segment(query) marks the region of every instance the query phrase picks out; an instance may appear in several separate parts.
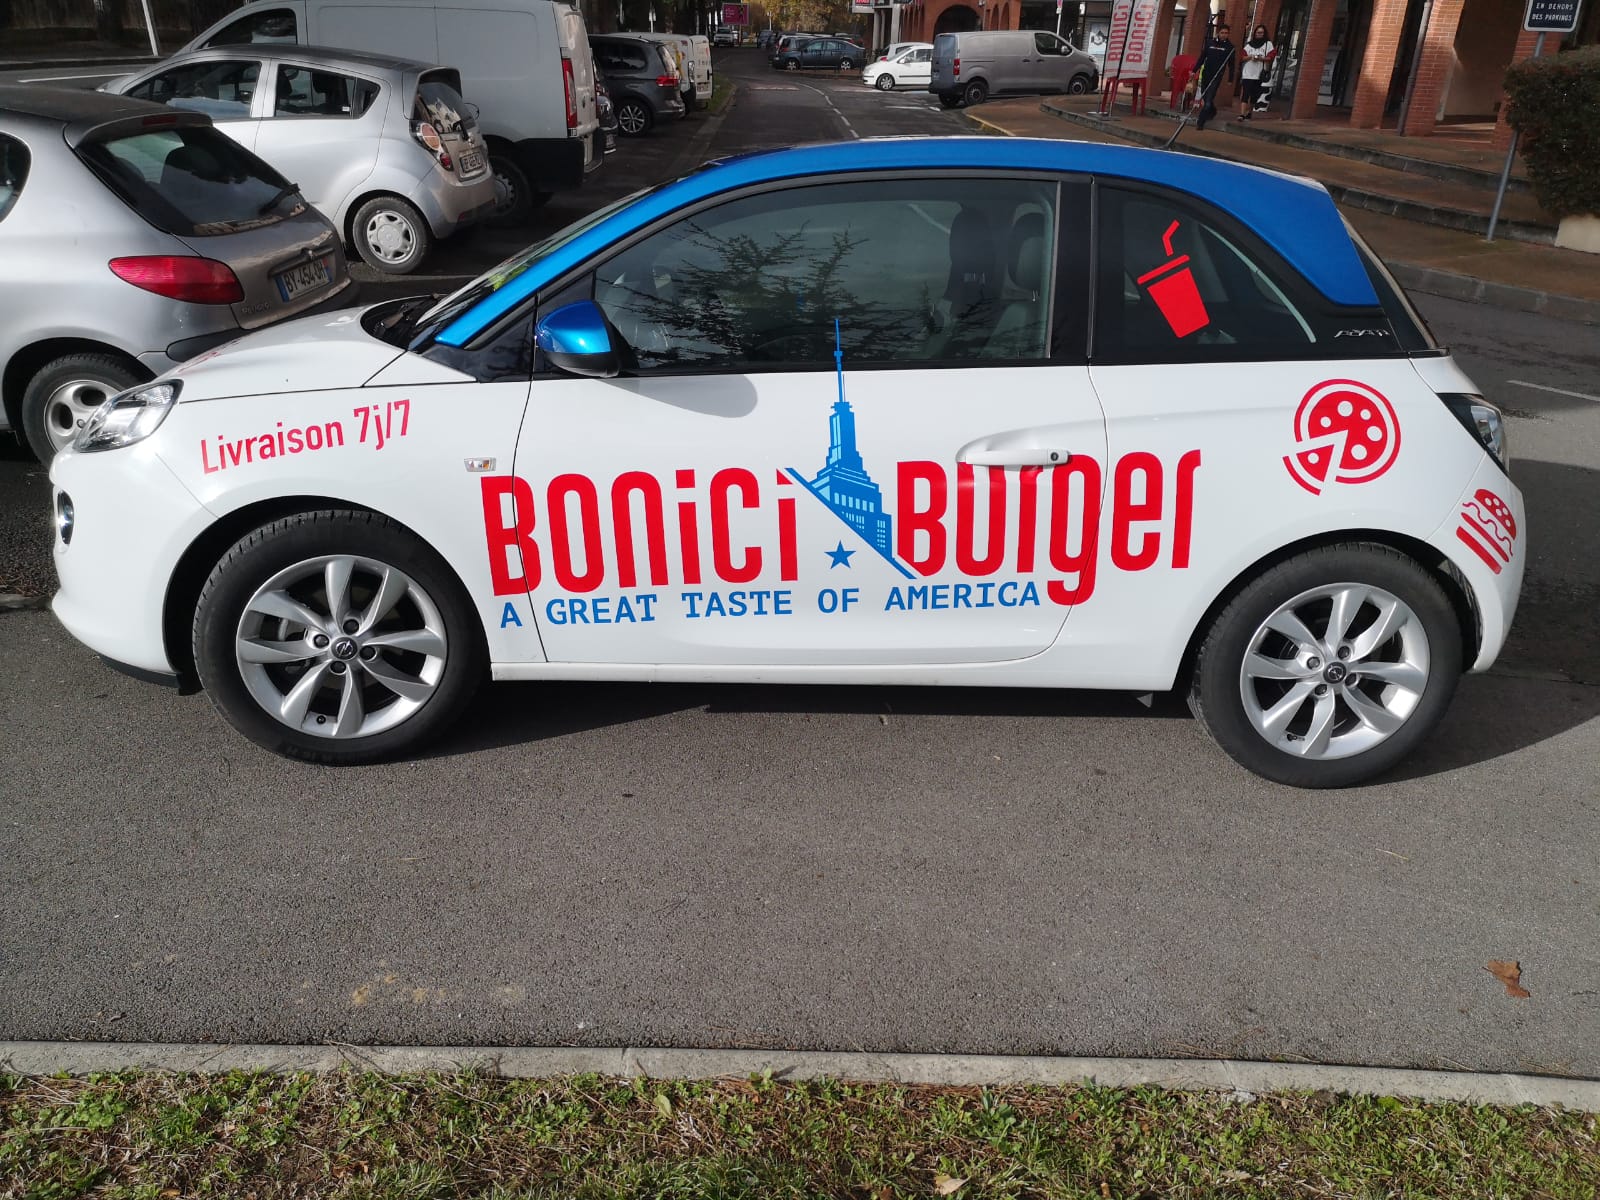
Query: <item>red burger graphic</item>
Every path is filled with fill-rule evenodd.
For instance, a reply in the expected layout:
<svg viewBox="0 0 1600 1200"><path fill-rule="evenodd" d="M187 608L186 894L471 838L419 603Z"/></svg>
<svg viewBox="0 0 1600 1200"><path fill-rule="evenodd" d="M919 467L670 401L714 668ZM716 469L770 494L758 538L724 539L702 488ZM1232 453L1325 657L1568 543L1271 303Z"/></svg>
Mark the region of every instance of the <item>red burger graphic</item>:
<svg viewBox="0 0 1600 1200"><path fill-rule="evenodd" d="M1497 575L1512 560L1517 532L1515 518L1508 504L1492 491L1481 487L1463 505L1456 536Z"/></svg>
<svg viewBox="0 0 1600 1200"><path fill-rule="evenodd" d="M1397 458L1402 436L1394 408L1382 394L1368 385L1349 379L1332 379L1317 384L1306 393L1295 414L1294 429L1298 450L1282 459L1294 481L1315 496L1330 483L1359 484L1372 481L1386 472Z"/></svg>

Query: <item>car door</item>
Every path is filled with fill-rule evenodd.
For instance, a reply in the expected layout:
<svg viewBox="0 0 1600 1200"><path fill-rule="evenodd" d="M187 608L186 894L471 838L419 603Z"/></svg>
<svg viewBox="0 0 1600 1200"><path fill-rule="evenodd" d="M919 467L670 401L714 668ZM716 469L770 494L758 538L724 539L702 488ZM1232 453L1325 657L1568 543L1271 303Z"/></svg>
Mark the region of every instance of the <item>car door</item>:
<svg viewBox="0 0 1600 1200"><path fill-rule="evenodd" d="M925 87L931 82L932 54L931 48L912 49L902 55L895 76L898 86L916 86Z"/></svg>
<svg viewBox="0 0 1600 1200"><path fill-rule="evenodd" d="M205 58L183 62L156 73L129 88L122 94L208 115L216 127L247 149L255 149L260 110L256 103L264 71L264 61L254 58Z"/></svg>
<svg viewBox="0 0 1600 1200"><path fill-rule="evenodd" d="M292 59L280 59L271 63L273 84L266 116L257 135L257 153L298 186L308 202L335 221L344 203L371 174L376 164L390 88L377 80Z"/></svg>
<svg viewBox="0 0 1600 1200"><path fill-rule="evenodd" d="M1048 94L1067 91L1072 66L1070 45L1052 33L1045 31L1035 31L1033 35L1035 46L1033 69L1035 84L1039 92Z"/></svg>
<svg viewBox="0 0 1600 1200"><path fill-rule="evenodd" d="M977 179L917 173L770 187L665 220L634 242L601 257L544 302L542 316L590 296L614 325L629 366L617 379L580 379L544 371L535 379L515 465L530 543L520 556L545 652L552 662L871 665L997 662L1032 656L1050 645L1092 573L1104 449L1103 419L1084 365L1086 190L1082 182L1038 175ZM1058 270L1070 275L1070 286L1051 292Z"/></svg>

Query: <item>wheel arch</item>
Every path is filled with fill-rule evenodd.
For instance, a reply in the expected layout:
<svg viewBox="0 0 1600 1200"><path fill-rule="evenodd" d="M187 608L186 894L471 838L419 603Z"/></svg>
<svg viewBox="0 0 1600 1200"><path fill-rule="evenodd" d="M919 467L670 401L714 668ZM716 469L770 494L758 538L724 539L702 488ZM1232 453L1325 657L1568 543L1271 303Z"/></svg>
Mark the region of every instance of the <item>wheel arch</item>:
<svg viewBox="0 0 1600 1200"><path fill-rule="evenodd" d="M229 548L255 528L298 514L330 509L367 513L385 519L434 550L469 601L471 592L453 561L405 523L369 505L333 497L308 494L270 498L247 504L222 515L195 538L180 557L169 578L162 610L162 640L168 662L177 675L181 689L189 693L200 689L193 656L192 629L196 606L208 576ZM485 636L480 622L476 627L479 637Z"/></svg>
<svg viewBox="0 0 1600 1200"><path fill-rule="evenodd" d="M0 377L0 401L12 430L22 435L21 405L28 383L37 372L54 359L73 354L86 353L105 354L122 360L129 368L148 379L155 377L134 354L123 348L88 337L78 336L60 336L40 340L20 348L8 360Z"/></svg>
<svg viewBox="0 0 1600 1200"><path fill-rule="evenodd" d="M1483 637L1481 617L1466 579L1443 551L1420 539L1390 530L1370 529L1347 529L1314 534L1276 549L1240 570L1212 600L1191 632L1181 659L1174 686L1182 693L1189 686L1198 652L1219 613L1258 575L1300 554L1323 547L1362 541L1391 548L1413 560L1440 584L1455 613L1462 638L1463 661L1469 664L1475 660Z"/></svg>

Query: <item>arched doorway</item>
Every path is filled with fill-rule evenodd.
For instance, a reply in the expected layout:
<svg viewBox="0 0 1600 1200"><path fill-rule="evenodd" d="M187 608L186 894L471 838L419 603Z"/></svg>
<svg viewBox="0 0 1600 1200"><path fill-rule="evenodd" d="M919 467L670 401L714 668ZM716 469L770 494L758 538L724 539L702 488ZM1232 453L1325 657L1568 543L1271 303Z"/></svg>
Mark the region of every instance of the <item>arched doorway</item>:
<svg viewBox="0 0 1600 1200"><path fill-rule="evenodd" d="M934 25L933 35L972 31L980 28L980 19L976 10L965 5L953 5L940 14Z"/></svg>

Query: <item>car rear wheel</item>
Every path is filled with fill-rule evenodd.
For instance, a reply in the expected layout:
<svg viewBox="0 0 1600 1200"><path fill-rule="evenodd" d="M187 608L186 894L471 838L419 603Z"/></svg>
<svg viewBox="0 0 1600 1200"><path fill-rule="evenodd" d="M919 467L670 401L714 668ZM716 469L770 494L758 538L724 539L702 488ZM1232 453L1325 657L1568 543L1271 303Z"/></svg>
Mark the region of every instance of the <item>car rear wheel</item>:
<svg viewBox="0 0 1600 1200"><path fill-rule="evenodd" d="M486 654L480 626L462 587L447 564L418 537L382 516L360 511L330 510L294 515L258 529L237 543L214 568L198 600L193 627L193 648L198 677L221 714L250 739L279 754L331 764L367 762L419 746L457 718L485 673Z"/></svg>
<svg viewBox="0 0 1600 1200"><path fill-rule="evenodd" d="M853 66L853 60L847 57L839 59L839 70L850 70Z"/></svg>
<svg viewBox="0 0 1600 1200"><path fill-rule="evenodd" d="M939 99L942 106L947 109L953 109L959 107L963 99L959 96L954 96L946 94L940 94Z"/></svg>
<svg viewBox="0 0 1600 1200"><path fill-rule="evenodd" d="M1090 91L1090 80L1088 76L1080 74L1073 77L1070 81L1067 90L1069 94L1080 95Z"/></svg>
<svg viewBox="0 0 1600 1200"><path fill-rule="evenodd" d="M109 397L148 379L149 375L116 356L100 353L78 353L57 358L35 373L24 392L21 408L22 430L31 450L47 466L58 451L70 444L91 414Z"/></svg>
<svg viewBox="0 0 1600 1200"><path fill-rule="evenodd" d="M1437 579L1412 559L1391 548L1369 543L1353 543L1310 550L1270 569L1248 583L1215 620L1199 653L1188 697L1192 711L1223 750L1248 769L1281 783L1310 788L1350 786L1387 770L1406 757L1443 717L1464 666L1460 619Z"/></svg>
<svg viewBox="0 0 1600 1200"><path fill-rule="evenodd" d="M895 85L894 77L886 71L876 78L874 86L879 90L887 91L893 89Z"/></svg>
<svg viewBox="0 0 1600 1200"><path fill-rule="evenodd" d="M639 136L649 132L654 122L654 114L647 105L637 99L626 99L618 106L616 114L620 131L627 136Z"/></svg>
<svg viewBox="0 0 1600 1200"><path fill-rule="evenodd" d="M410 273L420 266L431 247L432 236L426 221L414 206L398 197L379 196L366 201L357 211L352 224L354 245L359 256L368 266L387 274L401 275Z"/></svg>
<svg viewBox="0 0 1600 1200"><path fill-rule="evenodd" d="M981 80L974 80L966 85L962 98L964 103L969 106L978 105L985 101L989 93L987 84Z"/></svg>
<svg viewBox="0 0 1600 1200"><path fill-rule="evenodd" d="M799 69L801 64L797 59L787 59L784 65L785 70L794 71Z"/></svg>
<svg viewBox="0 0 1600 1200"><path fill-rule="evenodd" d="M502 188L502 199L488 223L498 228L513 228L525 225L539 201L527 174L518 163L505 154L490 152L490 166Z"/></svg>

